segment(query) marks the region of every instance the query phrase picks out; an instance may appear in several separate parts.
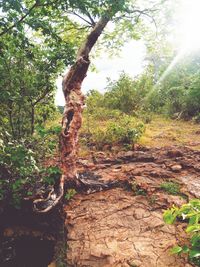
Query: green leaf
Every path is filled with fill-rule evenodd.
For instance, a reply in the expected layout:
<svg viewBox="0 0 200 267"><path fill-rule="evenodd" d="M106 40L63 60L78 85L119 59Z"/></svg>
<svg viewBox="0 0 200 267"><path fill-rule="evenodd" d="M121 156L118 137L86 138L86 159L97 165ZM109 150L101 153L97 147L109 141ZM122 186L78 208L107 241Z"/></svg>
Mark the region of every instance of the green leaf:
<svg viewBox="0 0 200 267"><path fill-rule="evenodd" d="M200 225L198 224L196 225L188 226L186 230L187 233L200 231Z"/></svg>
<svg viewBox="0 0 200 267"><path fill-rule="evenodd" d="M193 215L192 215L189 220L189 225L192 225L198 223L199 219L199 215L197 214Z"/></svg>
<svg viewBox="0 0 200 267"><path fill-rule="evenodd" d="M65 199L67 200L71 200L69 199L73 198L73 196L77 193L75 189L71 188L73 189L68 189L66 194L65 195Z"/></svg>
<svg viewBox="0 0 200 267"><path fill-rule="evenodd" d="M200 245L200 234L196 233L198 234L195 233L192 237L191 239L191 243L193 247L199 245Z"/></svg>
<svg viewBox="0 0 200 267"><path fill-rule="evenodd" d="M182 252L182 247L178 246L175 246L169 251L173 254L180 254L178 253Z"/></svg>
<svg viewBox="0 0 200 267"><path fill-rule="evenodd" d="M173 224L176 218L176 213L175 215L173 210L166 210L163 215L163 220L164 218L165 223L169 224Z"/></svg>
<svg viewBox="0 0 200 267"><path fill-rule="evenodd" d="M190 250L189 255L190 258L195 258L200 257L200 249L198 250Z"/></svg>
<svg viewBox="0 0 200 267"><path fill-rule="evenodd" d="M182 253L187 253L191 250L187 247L189 246L184 245L182 248Z"/></svg>

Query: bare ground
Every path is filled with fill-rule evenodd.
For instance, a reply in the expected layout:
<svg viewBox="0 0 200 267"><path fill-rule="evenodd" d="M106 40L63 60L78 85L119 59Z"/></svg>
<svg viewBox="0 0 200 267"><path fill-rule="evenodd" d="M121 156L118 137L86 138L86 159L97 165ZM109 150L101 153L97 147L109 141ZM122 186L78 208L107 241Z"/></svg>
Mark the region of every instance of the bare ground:
<svg viewBox="0 0 200 267"><path fill-rule="evenodd" d="M162 217L163 211L174 204L179 205L186 203L188 199L200 197L200 181L199 177L200 167L200 151L186 147L170 146L171 147L151 148L146 149L138 146L137 151L120 152L116 155L111 155L101 152L97 153L91 157L79 160L79 170L82 174L80 177L84 185L84 192L77 194L65 207L66 214L67 244L67 258L68 266L80 266L103 267L107 266L162 267L188 267L193 265L187 262L187 258L181 258L170 254L169 249L179 242L185 242L187 238L184 232L184 224L174 225L166 225L163 221ZM161 189L160 185L170 181L178 183L180 187L180 191L175 195L171 195L167 192Z"/></svg>

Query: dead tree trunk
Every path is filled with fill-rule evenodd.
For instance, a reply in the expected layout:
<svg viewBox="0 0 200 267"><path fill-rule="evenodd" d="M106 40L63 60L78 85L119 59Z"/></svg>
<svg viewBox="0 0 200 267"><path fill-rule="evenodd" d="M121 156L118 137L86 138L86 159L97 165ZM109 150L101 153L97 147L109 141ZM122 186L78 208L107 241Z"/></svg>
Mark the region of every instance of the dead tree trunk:
<svg viewBox="0 0 200 267"><path fill-rule="evenodd" d="M95 44L109 20L109 16L103 16L90 32L82 46L79 50L77 56L75 64L71 67L69 71L66 75L63 80L63 91L65 99L65 105L62 122L62 131L60 137L60 144L61 162L62 174L59 186L49 193L46 199L36 199L33 203L35 212L44 213L50 211L53 207L57 205L61 199L64 193L64 183L71 182L76 185L78 182L77 178L76 161L78 142L78 132L81 126L82 122L82 113L84 105L84 97L81 91L81 86L83 81L86 76L90 62L89 58L89 54L92 48Z"/></svg>
<svg viewBox="0 0 200 267"><path fill-rule="evenodd" d="M76 179L76 160L78 137L78 130L80 129L82 122L82 114L84 103L84 97L81 91L81 86L84 79L86 75L90 62L89 58L89 54L92 48L101 34L103 30L109 21L109 17L103 16L99 21L87 37L83 45L79 50L75 64L71 67L68 73L63 80L63 91L65 98L65 106L62 123L62 131L60 141L61 157L63 177L63 180L67 181Z"/></svg>

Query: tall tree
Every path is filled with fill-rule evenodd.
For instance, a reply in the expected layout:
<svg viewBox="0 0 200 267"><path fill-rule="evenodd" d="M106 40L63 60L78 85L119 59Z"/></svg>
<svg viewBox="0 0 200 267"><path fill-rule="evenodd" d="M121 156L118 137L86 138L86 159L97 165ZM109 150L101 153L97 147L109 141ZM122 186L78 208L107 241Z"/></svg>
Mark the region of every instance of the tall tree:
<svg viewBox="0 0 200 267"><path fill-rule="evenodd" d="M155 22L153 15L158 9L158 5L163 0L157 0L151 1L151 6L149 6L149 1L129 0L70 0L66 1L62 0L53 1L49 0L23 1L23 3L19 0L14 3L11 1L3 1L3 4L0 6L4 12L10 10L8 18L1 23L0 28L1 30L0 35L2 36L12 31L20 33L22 24L33 30L42 31L47 40L50 36L54 38L65 37L67 30L76 29L80 30L84 33L89 32L86 36L85 40L80 47L77 54L75 62L63 80L63 89L65 100L65 106L62 123L62 130L60 138L60 147L62 167L62 175L58 192L55 197L52 193L52 199L55 199L50 206L42 209L42 212L48 211L52 207L58 203L62 196L64 191L64 182L70 182L77 183L76 159L78 138L78 131L81 126L82 120L82 112L84 104L84 98L81 91L81 85L87 73L90 62L89 57L92 49L97 41L104 31L107 24L111 21L115 28L114 32L110 34L110 38L106 36L105 40L117 40L120 45L128 38L138 38L138 31L136 26L140 25L143 20ZM90 32L87 27L92 28ZM81 21L84 23L79 23Z"/></svg>
<svg viewBox="0 0 200 267"><path fill-rule="evenodd" d="M97 12L96 16L100 15L98 22L95 22L95 20L87 9L83 12L89 19L89 23L93 28L84 41L77 54L76 61L63 80L63 91L65 98L65 107L62 122L62 131L60 139L60 145L62 168L62 172L63 172L60 185L63 193L63 187L65 182L73 181L74 183L78 183L76 165L76 160L78 137L78 130L80 129L82 121L82 114L84 103L84 97L81 91L81 86L83 81L86 76L90 62L89 56L92 49L109 21L114 21L122 19L133 21L138 24L141 15L151 15L147 13L154 10L149 9L139 9L135 5L131 5L130 1L122 0L118 0L116 1L101 1L107 7Z"/></svg>

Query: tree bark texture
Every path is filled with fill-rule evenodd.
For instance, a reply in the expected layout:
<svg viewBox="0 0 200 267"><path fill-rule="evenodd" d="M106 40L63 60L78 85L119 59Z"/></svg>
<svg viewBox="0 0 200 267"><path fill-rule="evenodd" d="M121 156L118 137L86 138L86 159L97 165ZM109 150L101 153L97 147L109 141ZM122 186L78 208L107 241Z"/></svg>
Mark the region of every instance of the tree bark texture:
<svg viewBox="0 0 200 267"><path fill-rule="evenodd" d="M109 21L109 17L102 17L99 21L94 27L79 50L75 64L73 65L63 79L63 91L65 99L65 106L62 121L62 129L60 137L60 150L62 174L59 185L52 190L45 199L38 199L34 200L33 204L35 212L42 213L48 212L55 206L59 203L64 193L64 183L78 184L76 165L76 160L78 144L78 132L81 126L82 122L82 113L84 105L84 97L81 91L81 86L83 81L86 76L90 63L89 58L89 54L92 48L101 34L103 30Z"/></svg>
<svg viewBox="0 0 200 267"><path fill-rule="evenodd" d="M63 180L75 180L77 174L76 171L76 159L78 144L78 132L81 126L82 122L82 113L84 105L84 97L81 91L81 86L90 65L89 54L92 48L98 39L109 20L109 17L103 16L99 21L94 27L87 37L81 48L79 50L75 64L71 67L69 71L63 80L63 91L65 99L65 105L63 117L62 122L62 130L60 140L61 162L62 164Z"/></svg>

